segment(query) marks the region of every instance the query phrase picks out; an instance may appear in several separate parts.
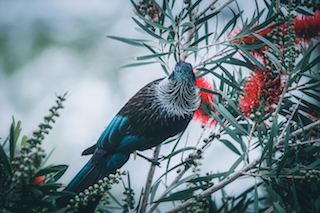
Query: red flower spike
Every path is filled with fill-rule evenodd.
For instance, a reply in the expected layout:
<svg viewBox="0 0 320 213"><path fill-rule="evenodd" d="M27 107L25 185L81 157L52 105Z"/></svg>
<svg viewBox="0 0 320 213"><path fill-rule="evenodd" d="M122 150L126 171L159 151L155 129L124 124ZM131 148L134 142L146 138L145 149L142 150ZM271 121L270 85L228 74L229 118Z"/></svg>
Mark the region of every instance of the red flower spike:
<svg viewBox="0 0 320 213"><path fill-rule="evenodd" d="M240 98L238 106L244 115L247 117L251 114L258 112L260 106L265 104L265 109L263 109L265 113L269 113L273 110L273 106L272 106L282 93L283 88L283 84L277 85L274 81L270 80L268 82L268 93L266 89L266 84L267 78L272 77L272 74L264 71L256 67L251 74L245 82L241 97Z"/></svg>
<svg viewBox="0 0 320 213"><path fill-rule="evenodd" d="M319 39L320 37L319 33L320 31L320 12L318 11L313 15L315 16L309 16L303 15L299 17L297 17L293 20L294 26L294 30L296 35L301 41L309 44L312 38Z"/></svg>
<svg viewBox="0 0 320 213"><path fill-rule="evenodd" d="M305 16L307 15L298 16L292 21L293 25L293 29L296 35L295 43L296 43L298 49L300 43L309 44L311 41L311 39L320 39L320 12L318 11L312 16ZM237 44L243 45L252 44L257 41L260 41L256 37L251 34L249 35L238 39L234 41ZM251 50L252 55L260 60L264 61L264 57L262 56L262 52L265 51L266 46L264 46L258 50ZM262 37L271 36L272 28L268 28L256 33ZM277 33L280 35L287 35L287 31L285 31L289 28L285 24L281 24L283 25L278 26L279 31ZM233 38L241 32L241 28L238 27L230 34L229 39ZM251 29L257 26L256 25L252 25Z"/></svg>
<svg viewBox="0 0 320 213"><path fill-rule="evenodd" d="M193 120L197 121L203 124L207 124L208 122L211 118L211 116L207 114L207 112L202 108L204 107L200 106L199 109L196 110L194 116L193 115ZM207 108L212 109L215 113L215 110L211 103L212 101L213 103L213 94L211 93L205 92L200 90L199 94L201 98L203 103L207 105ZM214 90L212 85L203 77L201 77L196 79L196 83L197 87L202 88L213 91ZM213 125L215 125L216 121L214 120L210 123L210 127Z"/></svg>

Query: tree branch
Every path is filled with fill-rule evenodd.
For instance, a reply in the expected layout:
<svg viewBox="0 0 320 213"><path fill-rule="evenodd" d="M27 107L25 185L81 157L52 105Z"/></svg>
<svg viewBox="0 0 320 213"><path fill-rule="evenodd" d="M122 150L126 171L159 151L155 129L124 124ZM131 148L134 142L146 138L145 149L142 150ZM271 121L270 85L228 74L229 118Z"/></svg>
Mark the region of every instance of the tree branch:
<svg viewBox="0 0 320 213"><path fill-rule="evenodd" d="M149 196L151 191L152 182L155 170L156 165L153 163L151 163L151 164L148 175L147 180L145 185L145 189L143 193L142 201L141 202L140 213L145 213L148 201ZM153 154L153 158L156 159L158 158L160 152L161 146L162 145L157 145L155 149Z"/></svg>

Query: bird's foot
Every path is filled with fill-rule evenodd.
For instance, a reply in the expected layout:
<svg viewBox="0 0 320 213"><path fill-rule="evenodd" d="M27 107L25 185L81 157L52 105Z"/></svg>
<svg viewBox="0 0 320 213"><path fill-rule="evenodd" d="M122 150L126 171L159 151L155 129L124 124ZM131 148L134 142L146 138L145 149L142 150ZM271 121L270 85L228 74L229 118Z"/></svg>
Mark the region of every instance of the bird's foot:
<svg viewBox="0 0 320 213"><path fill-rule="evenodd" d="M162 156L158 158L149 158L139 153L137 153L137 155L145 159L153 164L158 166L161 167L160 164L160 160L164 159L164 156Z"/></svg>

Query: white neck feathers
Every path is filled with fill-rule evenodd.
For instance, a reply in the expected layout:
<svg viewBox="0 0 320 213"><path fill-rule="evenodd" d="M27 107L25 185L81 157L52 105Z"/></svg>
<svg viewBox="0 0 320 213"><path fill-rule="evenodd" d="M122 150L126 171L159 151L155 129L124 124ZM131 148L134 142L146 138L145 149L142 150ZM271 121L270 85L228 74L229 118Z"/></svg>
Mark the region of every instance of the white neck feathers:
<svg viewBox="0 0 320 213"><path fill-rule="evenodd" d="M169 116L174 115L184 117L187 115L193 115L194 111L198 109L200 102L199 90L193 83L186 81L178 81L170 79L168 77L159 82L155 90L157 101L160 106L164 112L166 112Z"/></svg>

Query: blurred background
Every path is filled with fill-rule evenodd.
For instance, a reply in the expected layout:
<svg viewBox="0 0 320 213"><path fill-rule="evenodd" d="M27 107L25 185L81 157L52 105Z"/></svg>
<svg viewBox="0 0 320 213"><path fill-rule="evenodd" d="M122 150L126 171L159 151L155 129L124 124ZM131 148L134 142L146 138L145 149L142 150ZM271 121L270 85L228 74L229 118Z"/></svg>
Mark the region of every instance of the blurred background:
<svg viewBox="0 0 320 213"><path fill-rule="evenodd" d="M70 166L59 182L66 184L77 173L91 156L81 156L82 151L95 143L104 129L118 111L132 95L148 82L165 75L161 68L158 64L139 67L120 69L121 66L133 62L133 57L149 54L145 49L125 44L106 37L110 35L133 38L151 38L135 30L135 24L131 18L134 9L128 0L110 1L97 0L91 1L8 1L0 0L0 115L1 121L0 130L1 144L8 135L13 116L22 122L22 135L31 136L39 123L43 121L43 116L49 114L48 109L55 104L55 94L62 94L68 91L67 100L64 104L65 109L60 110L60 116L43 142L43 146L48 154L55 149L47 164L66 164ZM234 154L220 142L216 141L205 153L202 168L203 173L207 172L225 172L238 157ZM150 164L139 157L135 161L131 155L130 161L121 169L130 171L131 183L138 195L145 182L145 178ZM192 122L183 138L183 146L195 144L200 135L200 124ZM237 182L236 187L232 187L228 190L233 193L245 188L251 184L246 179L241 183ZM165 171L166 163L162 163L162 167L157 169L156 179ZM227 20L221 20L222 24L230 19L231 10L226 10L220 17L227 16ZM162 154L170 153L172 146L162 146ZM253 10L246 10L245 14L252 16ZM142 153L151 157L152 151L146 151ZM255 5L246 3L246 9ZM181 158L171 164L180 163ZM174 177L177 173L173 173L170 177Z"/></svg>

